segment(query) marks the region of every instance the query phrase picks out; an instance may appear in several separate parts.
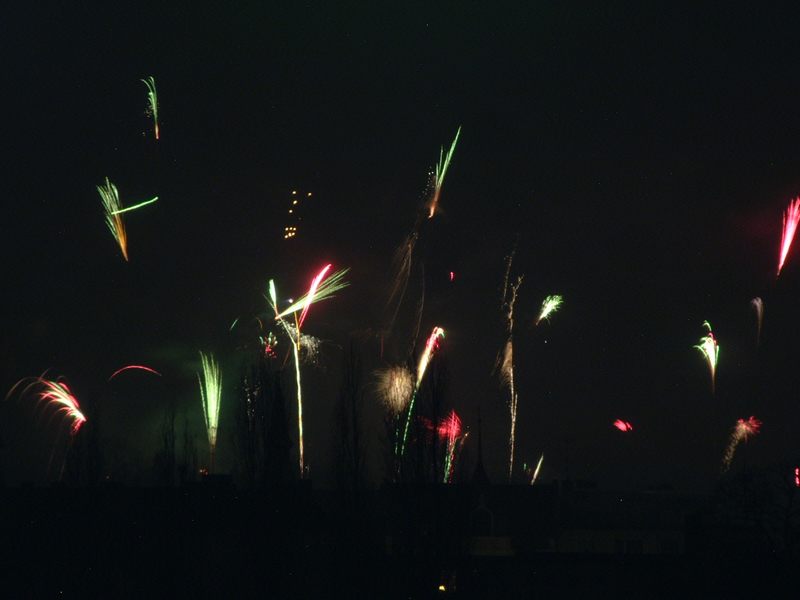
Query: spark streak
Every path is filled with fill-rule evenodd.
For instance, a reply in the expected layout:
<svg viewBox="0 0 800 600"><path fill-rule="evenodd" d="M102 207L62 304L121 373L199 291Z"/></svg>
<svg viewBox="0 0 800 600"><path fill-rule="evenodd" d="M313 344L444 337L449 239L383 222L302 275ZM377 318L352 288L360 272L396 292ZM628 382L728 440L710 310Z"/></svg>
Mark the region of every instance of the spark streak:
<svg viewBox="0 0 800 600"><path fill-rule="evenodd" d="M537 463L537 465L533 473L530 483L530 485L534 485L534 484L538 477L543 461L544 456L543 453Z"/></svg>
<svg viewBox="0 0 800 600"><path fill-rule="evenodd" d="M700 339L700 344L695 346L703 355L706 359L708 363L711 376L712 395L715 389L715 377L719 354L719 347L710 325L708 321L704 321L703 325L708 329L708 334Z"/></svg>
<svg viewBox="0 0 800 600"><path fill-rule="evenodd" d="M777 272L777 276L779 276L791 247L800 219L800 197L790 201L783 215L783 226L779 258Z"/></svg>
<svg viewBox="0 0 800 600"><path fill-rule="evenodd" d="M161 377L161 373L149 367L141 365L128 365L117 370L109 377L108 381L110 381L119 374L125 371L133 369L142 370L156 375Z"/></svg>
<svg viewBox="0 0 800 600"><path fill-rule="evenodd" d="M148 205L154 203L159 199L157 195L151 199L129 207L116 210L110 214L115 215L121 214L135 210Z"/></svg>
<svg viewBox="0 0 800 600"><path fill-rule="evenodd" d="M535 325L537 325L543 320L549 320L550 315L557 311L563 302L563 297L560 295L549 295L543 301L539 316L536 320Z"/></svg>
<svg viewBox="0 0 800 600"><path fill-rule="evenodd" d="M296 312L301 311L300 322L301 326L310 305L334 297L335 293L348 286L348 282L344 281L344 277L350 269L348 268L342 269L324 278L331 265L327 265L320 274L315 277L308 292L299 298L286 309L280 313L277 309L277 304L276 300L273 296L274 292L274 283L271 283L270 292L270 297L272 304L276 309L276 320L280 320L287 316Z"/></svg>
<svg viewBox="0 0 800 600"><path fill-rule="evenodd" d="M427 369L439 344L439 339L445 337L445 331L439 326L433 328L432 332L427 341L424 349L419 361L417 369L416 381L409 405L400 450L400 456L403 456L406 445L408 433L412 417L416 396Z"/></svg>
<svg viewBox="0 0 800 600"><path fill-rule="evenodd" d="M197 373L210 452L210 463L209 472L213 471L221 402L221 374L219 365L211 354L200 353L203 374Z"/></svg>
<svg viewBox="0 0 800 600"><path fill-rule="evenodd" d="M148 114L153 117L154 125L154 136L157 141L159 138L158 103L156 87L154 77L150 76L145 79L140 79L148 87Z"/></svg>
<svg viewBox="0 0 800 600"><path fill-rule="evenodd" d="M501 306L506 312L507 338L503 351L502 360L499 360L501 384L509 388L510 433L509 438L509 466L508 475L510 483L512 477L515 447L515 437L518 401L518 396L515 385L514 374L513 347L514 307L518 294L518 290L522 283L524 277L519 275L514 283L508 283L515 251L512 251L507 260L503 286L503 292Z"/></svg>
<svg viewBox="0 0 800 600"><path fill-rule="evenodd" d="M437 207L444 179L448 169L461 131L461 127L459 127L451 145L449 150L445 156L443 146L440 150L440 154L439 161L436 167L433 180L434 186L433 195L429 204L429 211L428 218L433 218Z"/></svg>
<svg viewBox="0 0 800 600"><path fill-rule="evenodd" d="M756 338L756 346L759 347L763 322L764 310L764 302L760 297L756 297L751 300L751 305L754 310L756 314L757 323Z"/></svg>
<svg viewBox="0 0 800 600"><path fill-rule="evenodd" d="M748 437L756 435L759 433L762 422L753 416L750 416L747 420L739 418L732 432L728 447L726 449L723 459L723 472L729 469L737 447L741 441L747 441Z"/></svg>

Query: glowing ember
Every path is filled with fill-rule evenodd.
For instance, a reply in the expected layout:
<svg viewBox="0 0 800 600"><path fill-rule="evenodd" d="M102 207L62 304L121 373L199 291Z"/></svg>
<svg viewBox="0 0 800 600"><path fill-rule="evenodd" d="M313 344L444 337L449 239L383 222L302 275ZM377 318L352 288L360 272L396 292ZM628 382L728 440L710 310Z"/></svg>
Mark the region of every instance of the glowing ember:
<svg viewBox="0 0 800 600"><path fill-rule="evenodd" d="M628 432L633 431L632 423L618 419L614 421L613 426L619 430L623 432Z"/></svg>
<svg viewBox="0 0 800 600"><path fill-rule="evenodd" d="M719 354L719 347L712 331L711 326L708 321L704 321L703 325L707 328L708 334L700 339L700 344L695 346L705 357L709 366L711 378L712 393L714 392L715 386L715 377Z"/></svg>
<svg viewBox="0 0 800 600"><path fill-rule="evenodd" d="M109 377L108 381L110 381L119 374L125 371L130 370L142 370L161 377L161 373L149 367L141 365L128 365L117 370Z"/></svg>

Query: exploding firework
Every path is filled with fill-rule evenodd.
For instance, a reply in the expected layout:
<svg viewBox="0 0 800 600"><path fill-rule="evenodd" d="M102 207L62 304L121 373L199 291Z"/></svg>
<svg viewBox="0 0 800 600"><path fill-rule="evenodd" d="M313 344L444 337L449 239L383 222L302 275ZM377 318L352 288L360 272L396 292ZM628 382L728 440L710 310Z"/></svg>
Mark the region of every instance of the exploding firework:
<svg viewBox="0 0 800 600"><path fill-rule="evenodd" d="M563 302L563 297L560 295L549 295L544 300L539 314L535 324L538 325L543 320L549 320L550 315L558 310Z"/></svg>
<svg viewBox="0 0 800 600"><path fill-rule="evenodd" d="M302 392L300 364L300 349L302 344L307 344L306 357L310 360L315 360L319 346L319 339L308 336L304 336L301 331L301 326L307 315L309 307L313 304L331 297L338 291L349 285L343 278L349 269L340 270L326 277L332 265L328 264L313 278L307 293L282 312L278 309L277 300L277 294L274 280L269 280L269 301L275 313L275 319L283 329L290 341L295 367L295 379L297 394L298 420L298 453L300 474L301 478L305 476L303 425ZM295 321L294 327L284 318L291 314L295 314ZM300 317L296 316L297 311L301 312Z"/></svg>
<svg viewBox="0 0 800 600"><path fill-rule="evenodd" d="M760 340L763 322L764 312L764 302L760 297L756 297L751 300L751 305L756 315L756 322L757 326L756 331L756 346L760 345Z"/></svg>
<svg viewBox="0 0 800 600"><path fill-rule="evenodd" d="M729 469L737 447L741 441L747 442L748 438L758 434L763 423L752 415L747 419L738 419L736 424L732 431L728 447L726 449L723 459L723 472Z"/></svg>
<svg viewBox="0 0 800 600"><path fill-rule="evenodd" d="M9 392L7 398L11 396L17 388L23 384L27 383L20 393L20 396L25 396L29 392L35 390L36 401L43 403L57 414L68 417L71 421L70 432L72 436L76 435L87 419L81 411L78 401L65 382L61 379L50 380L43 377L30 377L22 380L15 384Z"/></svg>
<svg viewBox="0 0 800 600"><path fill-rule="evenodd" d="M141 365L128 365L117 370L109 377L108 381L110 381L119 374L128 370L142 370L161 377L161 373L149 367Z"/></svg>
<svg viewBox="0 0 800 600"><path fill-rule="evenodd" d="M118 244L125 260L128 261L127 244L127 236L122 218L119 213L121 206L118 191L115 185L106 177L105 182L105 186L97 186L97 190L101 197L106 216L106 222L108 227Z"/></svg>
<svg viewBox="0 0 800 600"><path fill-rule="evenodd" d="M613 422L613 426L619 430L623 432L629 432L633 431L633 427L631 423L620 419L618 419Z"/></svg>
<svg viewBox="0 0 800 600"><path fill-rule="evenodd" d="M455 455L458 441L462 438L461 420L453 409L450 414L439 423L437 430L439 437L446 441L445 460L443 474L443 482L448 483L452 481L452 477L454 470Z"/></svg>
<svg viewBox="0 0 800 600"><path fill-rule="evenodd" d="M445 334L443 328L437 326L433 328L432 332L428 339L418 364L415 385L408 408L399 454L402 456L406 446L407 438L415 402L418 390L428 366L438 348L440 338L444 338Z"/></svg>
<svg viewBox="0 0 800 600"><path fill-rule="evenodd" d="M217 440L219 417L221 402L221 375L219 364L214 360L213 355L200 352L202 368L202 375L198 373L198 378L210 452L210 471L214 470L214 459Z"/></svg>
<svg viewBox="0 0 800 600"><path fill-rule="evenodd" d="M783 218L783 226L777 272L777 276L779 276L791 247L800 219L800 197L791 200L784 213Z"/></svg>
<svg viewBox="0 0 800 600"><path fill-rule="evenodd" d="M276 320L282 319L291 314L301 311L301 315L299 323L301 326L309 309L312 304L334 297L335 294L350 284L343 279L350 269L348 268L337 271L325 278L325 275L332 266L327 264L323 269L312 281L309 291L294 302L282 312L277 311L277 300L273 297L274 289L274 283L271 283L270 294L271 302L276 311Z"/></svg>
<svg viewBox="0 0 800 600"><path fill-rule="evenodd" d="M712 331L711 325L708 321L704 321L703 326L707 328L708 334L700 339L700 344L695 346L703 355L706 359L710 369L712 393L714 392L715 386L715 377L719 354L719 347Z"/></svg>
<svg viewBox="0 0 800 600"><path fill-rule="evenodd" d="M156 87L154 77L150 76L145 79L140 80L148 87L148 107L147 112L149 116L152 116L154 123L154 136L157 141L159 138L158 101Z"/></svg>
<svg viewBox="0 0 800 600"><path fill-rule="evenodd" d="M437 208L442 187L449 166L460 134L461 128L459 127L455 136L447 153L445 155L443 147L440 150L440 154L439 161L436 167L433 178L433 194L429 204L429 211L428 218L432 218Z"/></svg>
<svg viewBox="0 0 800 600"><path fill-rule="evenodd" d="M383 404L391 413L397 416L405 410L409 403L414 390L414 377L408 368L398 365L376 371L377 394Z"/></svg>

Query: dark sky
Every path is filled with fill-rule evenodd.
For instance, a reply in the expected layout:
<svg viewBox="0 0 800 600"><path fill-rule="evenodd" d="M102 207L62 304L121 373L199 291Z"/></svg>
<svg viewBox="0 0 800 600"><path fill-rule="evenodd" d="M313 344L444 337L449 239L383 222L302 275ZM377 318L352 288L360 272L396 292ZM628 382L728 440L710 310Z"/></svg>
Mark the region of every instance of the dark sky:
<svg viewBox="0 0 800 600"><path fill-rule="evenodd" d="M341 352L349 337L376 328L388 290L391 258L424 203L428 171L459 125L464 128L435 219L427 223L419 259L425 263L426 295L423 332L441 324L449 334L441 350L450 378L448 398L474 432L481 405L487 468L495 481L505 472L508 413L491 366L504 338L499 299L505 257L518 239L515 272L525 275L517 308L516 358L519 391L518 462L532 462L545 452L543 478L573 476L620 485L711 486L729 433L736 418L754 414L764 421L763 433L748 444L748 459L768 463L798 457L797 353L800 268L792 256L777 284L774 279L783 207L800 189L798 55L792 16L760 7L741 12L642 8L613 2L599 8L538 2L502 9L483 4L294 7L165 2L120 8L55 5L10 10L0 27L5 66L3 287L2 387L45 370L66 376L83 403L102 403L110 465L131 477L148 469L165 401L173 397L199 437L203 434L195 373L198 348L220 355L226 380L220 460L232 464L230 416L241 359L228 329L232 320L262 311L266 280L274 276L285 295L297 295L325 262L351 267L351 288L313 309L305 331L330 341L319 369L308 369L307 450L315 480L331 481L331 416L339 384ZM96 187L106 176L118 185L124 205L158 194L160 202L128 217L130 263L125 263L105 226ZM17 406L4 411L5 463L11 479L40 477L32 457L33 415ZM712 322L721 346L716 398L710 395L707 369L696 349L704 318ZM314 191L298 239L281 239L291 189ZM158 83L162 140L153 142L141 78L151 74ZM373 479L379 480L381 414L372 397L366 415ZM531 327L540 302L549 293L563 293L566 303L550 324ZM107 374L133 361L149 364L165 373L160 380L137 374L107 385ZM763 346L756 354L750 298L759 295L767 301ZM631 421L637 429L626 438L610 426L616 417ZM381 365L376 352L365 359L368 371Z"/></svg>

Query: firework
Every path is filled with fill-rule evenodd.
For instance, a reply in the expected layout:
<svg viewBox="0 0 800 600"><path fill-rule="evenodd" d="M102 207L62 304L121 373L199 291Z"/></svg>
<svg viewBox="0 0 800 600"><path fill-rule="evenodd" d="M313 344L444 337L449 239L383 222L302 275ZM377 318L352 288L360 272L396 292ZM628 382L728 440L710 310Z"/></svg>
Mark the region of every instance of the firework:
<svg viewBox="0 0 800 600"><path fill-rule="evenodd" d="M543 320L549 320L550 315L558 310L563 302L563 297L560 295L549 295L544 300L539 314L535 324L538 325Z"/></svg>
<svg viewBox="0 0 800 600"><path fill-rule="evenodd" d="M116 210L111 213L113 215L117 215L136 210L145 206L149 205L158 201L158 196L156 196L151 199L137 204L129 207Z"/></svg>
<svg viewBox="0 0 800 600"><path fill-rule="evenodd" d="M533 472L530 483L530 485L534 485L534 484L538 477L543 461L544 455L543 457L543 453L537 463L537 465Z"/></svg>
<svg viewBox="0 0 800 600"><path fill-rule="evenodd" d="M509 388L510 433L509 438L509 467L508 476L510 482L513 472L518 396L515 385L514 375L513 346L514 308L520 286L524 277L519 275L514 283L509 283L510 273L515 251L514 249L507 258L501 302L501 308L505 310L507 335L507 339L502 352L502 359L498 360L501 384Z"/></svg>
<svg viewBox="0 0 800 600"><path fill-rule="evenodd" d="M126 261L128 261L127 244L127 236L122 218L119 213L121 206L118 191L115 185L106 177L105 182L105 186L97 186L98 193L100 194L106 215L106 222L109 229L117 242Z"/></svg>
<svg viewBox="0 0 800 600"><path fill-rule="evenodd" d="M19 394L24 397L30 390L36 390L37 402L43 402L45 406L54 409L55 414L66 416L71 420L70 431L72 436L76 435L87 419L81 411L79 403L65 382L61 379L49 380L42 376L28 378L21 380L11 388L7 396L9 398L21 384L28 383Z"/></svg>
<svg viewBox="0 0 800 600"><path fill-rule="evenodd" d="M458 442L467 435L462 436L461 420L453 409L450 414L440 422L437 429L438 435L446 441L446 446L444 467L443 474L443 482L448 483L452 481L452 476L454 471L457 446Z"/></svg>
<svg viewBox="0 0 800 600"><path fill-rule="evenodd" d="M444 179L448 169L461 131L461 127L459 127L455 136L447 153L445 155L443 147L440 150L440 154L439 161L434 172L433 183L434 188L432 197L429 204L429 210L428 219L434 216L438 203Z"/></svg>
<svg viewBox="0 0 800 600"><path fill-rule="evenodd" d="M202 375L198 373L198 378L210 452L210 472L214 467L214 459L217 440L219 417L221 402L221 375L219 364L214 360L213 355L200 352L202 368Z"/></svg>
<svg viewBox="0 0 800 600"><path fill-rule="evenodd" d="M453 282L455 278L455 273L452 271L450 271L449 274L449 278L450 282Z"/></svg>
<svg viewBox="0 0 800 600"><path fill-rule="evenodd" d="M764 312L764 304L763 300L759 296L752 299L750 304L755 312L757 321L756 340L756 346L760 345L760 340L762 328Z"/></svg>
<svg viewBox="0 0 800 600"><path fill-rule="evenodd" d="M145 79L140 80L148 87L148 108L147 113L153 118L154 124L154 136L157 141L159 138L158 103L156 87L154 77L150 76Z"/></svg>
<svg viewBox="0 0 800 600"><path fill-rule="evenodd" d="M750 436L758 435L762 422L753 416L751 416L747 419L738 419L736 424L732 431L728 447L726 449L723 459L723 472L729 469L737 447L741 441L747 441Z"/></svg>
<svg viewBox="0 0 800 600"><path fill-rule="evenodd" d="M407 438L415 402L418 390L428 366L438 348L440 338L444 338L446 332L439 326L433 328L432 332L428 339L418 364L415 385L408 408L407 415L400 448L400 455L403 456L406 445Z"/></svg>
<svg viewBox="0 0 800 600"><path fill-rule="evenodd" d="M142 370L153 374L161 377L161 373L149 367L141 365L128 365L117 370L109 377L108 381L110 381L119 374L125 371L133 369L138 370Z"/></svg>
<svg viewBox="0 0 800 600"><path fill-rule="evenodd" d="M301 375L300 368L300 345L307 345L305 352L307 360L315 360L319 346L319 340L310 336L304 336L301 332L301 326L307 315L309 309L312 304L330 298L338 291L349 285L343 278L349 269L340 270L326 277L332 265L328 264L313 279L307 293L282 312L278 309L277 300L277 294L274 280L269 280L269 301L275 313L275 319L283 329L290 341L295 367L295 377L297 393L298 419L298 449L300 474L301 478L305 476L303 424ZM285 317L295 313L295 322L294 327L286 321ZM267 343L265 348L269 349L273 346ZM302 311L298 319L296 313Z"/></svg>
<svg viewBox="0 0 800 600"><path fill-rule="evenodd" d="M783 217L783 225L777 274L779 276L784 264L792 244L800 218L800 196L791 201L784 212Z"/></svg>
<svg viewBox="0 0 800 600"><path fill-rule="evenodd" d="M619 430L623 432L629 432L633 431L633 427L631 423L620 419L618 419L613 422L613 426Z"/></svg>
<svg viewBox="0 0 800 600"><path fill-rule="evenodd" d="M313 304L334 297L335 293L350 285L344 279L350 268L341 269L325 278L323 278L332 265L327 265L313 280L308 292L298 299L282 312L277 311L277 304L273 295L274 291L274 283L271 283L270 293L270 297L272 304L276 311L276 320L282 319L287 316L296 312L301 311L300 324L301 325L307 314L309 307Z"/></svg>
<svg viewBox="0 0 800 600"><path fill-rule="evenodd" d="M693 346L701 352L708 362L711 378L712 393L714 392L715 386L715 377L719 354L719 347L712 331L711 325L708 321L704 321L703 326L707 328L708 334L700 339L700 344Z"/></svg>
<svg viewBox="0 0 800 600"><path fill-rule="evenodd" d="M398 365L376 371L377 389L377 393L383 404L393 415L398 415L404 411L408 405L414 390L414 377L408 368Z"/></svg>

